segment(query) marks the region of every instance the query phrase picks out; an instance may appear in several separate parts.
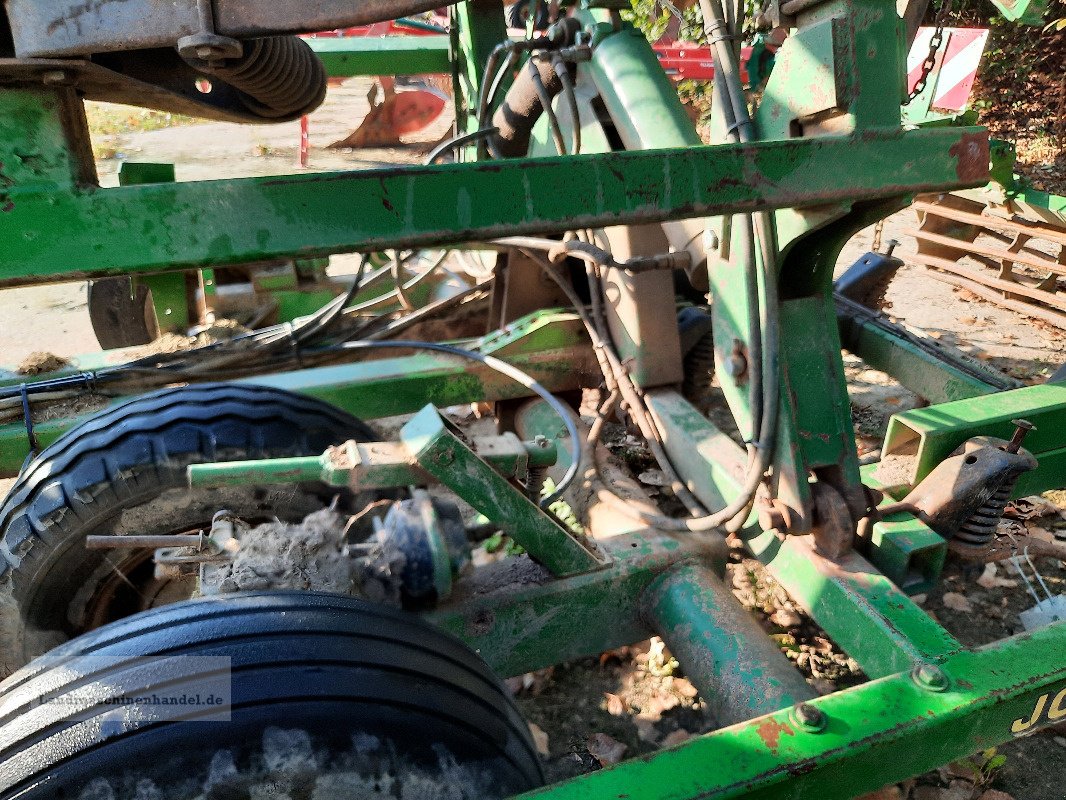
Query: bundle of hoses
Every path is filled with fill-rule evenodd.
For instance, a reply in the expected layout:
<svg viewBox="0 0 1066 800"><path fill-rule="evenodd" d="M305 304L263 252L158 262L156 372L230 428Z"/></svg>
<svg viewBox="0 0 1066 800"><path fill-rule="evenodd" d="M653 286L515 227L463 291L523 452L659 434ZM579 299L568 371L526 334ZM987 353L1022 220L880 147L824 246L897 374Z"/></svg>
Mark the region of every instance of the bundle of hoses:
<svg viewBox="0 0 1066 800"><path fill-rule="evenodd" d="M364 279L367 262L365 258L348 291L336 297L313 314L293 322L271 326L219 342L176 352L153 354L125 363L96 370L0 388L0 419L21 415L28 400L59 401L85 393L120 395L137 393L173 383L232 379L275 370L312 367L350 359L352 354L328 345L352 341L379 341L393 338L419 321L444 313L462 304L479 301L485 297L485 280L461 292L406 313L367 313L399 296L401 289L396 288L366 302L350 305L360 290L371 286L378 276L393 271L388 264ZM441 266L449 251L444 252L405 285L409 290ZM402 260L401 254L394 254L394 260Z"/></svg>
<svg viewBox="0 0 1066 800"><path fill-rule="evenodd" d="M595 237L578 235L578 240L560 248L558 243L539 248L579 259L585 263L592 302L591 315L582 310L583 303L543 258L536 257L537 242L526 236L524 250L552 276L579 312L597 351L609 395L589 436L590 443L619 402L623 402L633 422L639 427L676 496L693 516L679 519L643 512L608 492L600 495L626 513L663 531L704 531L722 527L735 532L744 525L774 456L779 406L779 332L777 282L777 251L772 220L767 213L739 216L733 227L739 234L747 296L749 328L747 334L749 363L753 365L749 385L752 428L747 446L748 464L741 491L724 509L706 515L671 464L661 442L661 436L637 386L629 376L614 349L602 318L600 270L624 267L592 243ZM727 19L720 0L701 0L705 27L716 61L716 102L720 105L730 140L751 141L752 125L740 79L738 31L742 30L742 5ZM532 102L519 109L504 103L493 120L497 129L539 116ZM540 90L556 74L531 60L527 73L530 84ZM499 151L506 146L498 134L491 141ZM524 124L516 126L521 134Z"/></svg>
<svg viewBox="0 0 1066 800"><path fill-rule="evenodd" d="M240 99L250 112L265 119L294 119L311 112L323 103L327 88L327 73L320 59L305 41L295 36L274 36L243 41L243 53L239 58L214 61L190 60L191 64L199 71L222 81L240 91Z"/></svg>

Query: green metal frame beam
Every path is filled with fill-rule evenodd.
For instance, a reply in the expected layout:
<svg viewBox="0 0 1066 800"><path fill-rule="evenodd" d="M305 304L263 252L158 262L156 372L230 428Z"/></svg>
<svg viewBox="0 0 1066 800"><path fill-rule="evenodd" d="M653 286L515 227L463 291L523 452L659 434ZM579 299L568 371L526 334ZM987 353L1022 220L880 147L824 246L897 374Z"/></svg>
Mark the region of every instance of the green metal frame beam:
<svg viewBox="0 0 1066 800"><path fill-rule="evenodd" d="M25 181L12 178L2 192L6 213L0 214L0 239L6 242L2 287L35 283L48 276L70 280L93 276L170 270L334 253L428 246L521 233L544 234L578 228L637 223L894 196L982 184L987 178L987 157L972 152L988 136L983 129L958 129L868 131L860 135L577 156L212 181L111 188L49 185L44 180L67 174L67 166ZM863 163L863 170L840 170L841 163ZM20 163L42 154L22 154Z"/></svg>
<svg viewBox="0 0 1066 800"><path fill-rule="evenodd" d="M916 409L893 415L889 423L883 450L884 455L912 453L915 457L911 486L921 480L939 463L966 440L976 436L986 435L1009 439L1014 429L1012 419L1025 418L1037 426L1026 438L1023 445L1039 460L1038 468L1021 476L1012 493L1017 497L1066 486L1066 427L1061 423L1066 417L1066 383L1049 383Z"/></svg>
<svg viewBox="0 0 1066 800"><path fill-rule="evenodd" d="M322 61L330 77L419 75L433 73L451 73L449 38L446 34L426 36L354 37L320 38L306 40Z"/></svg>
<svg viewBox="0 0 1066 800"><path fill-rule="evenodd" d="M837 561L827 560L816 551L810 536L786 536L782 539L771 531L750 536L747 540L748 547L765 564L772 575L786 590L846 652L858 662L866 674L874 678L895 674L920 662L939 662L962 649L960 643L858 553L852 552Z"/></svg>
<svg viewBox="0 0 1066 800"><path fill-rule="evenodd" d="M981 373L991 371L968 365L966 369L937 356L931 344L928 348L923 347L905 331L882 319L879 313L836 299L837 318L842 341L845 348L861 358L867 364L890 375L906 388L933 403L938 403L976 397L1018 386L1017 382L990 374L985 378Z"/></svg>
<svg viewBox="0 0 1066 800"><path fill-rule="evenodd" d="M256 376L238 382L272 386L315 396L366 420L415 412L428 403L442 408L457 404L528 397L532 394L527 388L481 364L456 357L429 353ZM503 330L477 340L474 348L506 361L535 378L550 391L559 392L597 384L601 375L583 325L573 313L545 310L516 321ZM17 475L30 449L24 424L20 423L0 425L0 478ZM83 415L35 424L35 431L42 446L46 446L89 415Z"/></svg>
<svg viewBox="0 0 1066 800"><path fill-rule="evenodd" d="M605 566L607 562L601 550L583 536L575 535L553 516L546 512L505 477L494 471L462 440L460 432L449 425L436 409L431 405L424 408L403 426L399 436L405 448L423 469L475 509L498 525L533 558L558 577L592 571Z"/></svg>
<svg viewBox="0 0 1066 800"><path fill-rule="evenodd" d="M804 729L791 710L783 710L693 739L681 745L523 795L524 800L601 800L605 798L640 798L646 800L723 800L730 798L757 800L816 797L820 800L845 800L934 768L1010 739L1020 727L1026 733L1066 716L1066 665L1061 656L1066 644L1066 623L1061 622L1035 632L1007 639L980 651L956 653L945 660L939 670L929 668L920 675L904 672L810 701L824 718L824 726Z"/></svg>
<svg viewBox="0 0 1066 800"><path fill-rule="evenodd" d="M706 564L722 573L727 552L722 537L673 537L649 530L597 542L611 561L604 569L567 578L551 579L547 571L527 562L524 569L512 559L479 569L471 578L458 583L452 596L443 605L424 615L430 621L464 640L501 676L512 676L585 656L591 656L653 636L655 632L645 617L643 594L656 578L677 564L691 560ZM524 581L514 582L515 568L527 577Z"/></svg>

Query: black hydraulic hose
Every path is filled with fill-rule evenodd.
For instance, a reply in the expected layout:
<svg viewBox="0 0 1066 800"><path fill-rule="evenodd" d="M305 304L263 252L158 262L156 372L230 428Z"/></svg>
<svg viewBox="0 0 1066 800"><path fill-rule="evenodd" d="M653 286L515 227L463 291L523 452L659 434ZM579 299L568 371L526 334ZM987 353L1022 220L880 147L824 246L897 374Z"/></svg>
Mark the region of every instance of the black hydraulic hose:
<svg viewBox="0 0 1066 800"><path fill-rule="evenodd" d="M453 355L480 363L508 377L529 389L542 398L557 414L563 422L571 439L571 464L553 492L538 503L543 508L547 508L561 496L573 481L581 466L581 438L573 416L562 402L531 376L510 364L487 354L439 343L409 340L390 340L386 341L364 341L348 342L331 346L327 349L364 350L385 348L427 350Z"/></svg>
<svg viewBox="0 0 1066 800"><path fill-rule="evenodd" d="M552 98L537 66L535 57L531 55L527 63L530 78L540 102L543 113L547 115L550 130L557 152L561 155L566 155L566 147L561 127L552 105Z"/></svg>

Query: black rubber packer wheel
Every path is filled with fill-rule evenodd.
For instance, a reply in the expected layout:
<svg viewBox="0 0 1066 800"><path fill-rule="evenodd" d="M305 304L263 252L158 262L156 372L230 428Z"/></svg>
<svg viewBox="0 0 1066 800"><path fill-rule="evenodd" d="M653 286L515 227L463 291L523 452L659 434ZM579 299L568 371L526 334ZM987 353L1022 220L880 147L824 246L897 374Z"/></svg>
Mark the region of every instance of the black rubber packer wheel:
<svg viewBox="0 0 1066 800"><path fill-rule="evenodd" d="M267 784L268 793L296 797L394 797L499 798L543 785L540 763L527 726L500 681L468 646L415 616L347 596L301 591L243 593L186 601L137 614L70 640L0 683L0 797L24 800L64 797L248 797ZM197 716L194 709L163 713L150 703L121 704L121 698L197 695L217 658L229 659L230 721L174 718Z"/></svg>
<svg viewBox="0 0 1066 800"><path fill-rule="evenodd" d="M320 400L273 388L240 384L206 384L156 391L103 411L66 433L27 465L0 508L0 678L60 641L129 614L190 596L188 586L155 579L150 554L121 550L87 550L83 545L86 535L169 534L208 528L214 513L224 508L251 522L299 520L335 500L339 490L316 483L279 486L189 490L184 473L190 463L320 454L332 445L351 439L373 440L373 430L354 417Z"/></svg>

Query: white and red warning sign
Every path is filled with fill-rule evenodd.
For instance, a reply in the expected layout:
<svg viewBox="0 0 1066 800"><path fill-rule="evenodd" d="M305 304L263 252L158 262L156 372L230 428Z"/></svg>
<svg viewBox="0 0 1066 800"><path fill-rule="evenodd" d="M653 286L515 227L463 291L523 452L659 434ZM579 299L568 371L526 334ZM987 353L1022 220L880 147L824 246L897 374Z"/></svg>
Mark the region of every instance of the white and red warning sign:
<svg viewBox="0 0 1066 800"><path fill-rule="evenodd" d="M927 80L926 94L929 109L958 112L967 109L969 98L988 36L988 30L981 28L945 28L943 42L937 52L934 65ZM928 55L934 32L932 27L921 27L918 31L907 58L908 92L912 92L921 78L924 61Z"/></svg>

